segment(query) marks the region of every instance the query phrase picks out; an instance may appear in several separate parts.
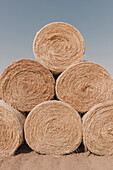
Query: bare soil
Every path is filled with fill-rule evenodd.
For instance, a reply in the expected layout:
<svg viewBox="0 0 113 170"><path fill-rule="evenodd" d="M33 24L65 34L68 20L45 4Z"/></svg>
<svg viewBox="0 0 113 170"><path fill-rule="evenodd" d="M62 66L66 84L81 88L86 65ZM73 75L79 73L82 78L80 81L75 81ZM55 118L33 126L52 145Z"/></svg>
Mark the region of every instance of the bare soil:
<svg viewBox="0 0 113 170"><path fill-rule="evenodd" d="M71 154L62 156L57 156L43 155L36 153L29 148L26 144L22 144L17 151L14 156L9 156L4 158L0 158L0 170L113 170L113 156L97 156L88 152L84 152L83 150L84 150L82 146L80 146L80 148L77 152L79 153L75 153L75 152Z"/></svg>

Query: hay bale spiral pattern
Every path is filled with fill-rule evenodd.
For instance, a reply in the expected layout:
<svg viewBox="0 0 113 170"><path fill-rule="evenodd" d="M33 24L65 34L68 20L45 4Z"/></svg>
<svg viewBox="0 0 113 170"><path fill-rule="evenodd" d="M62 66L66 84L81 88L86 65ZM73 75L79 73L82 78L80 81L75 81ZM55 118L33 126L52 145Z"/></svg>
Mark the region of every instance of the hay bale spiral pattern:
<svg viewBox="0 0 113 170"><path fill-rule="evenodd" d="M112 155L113 153L113 101L107 101L103 103L100 103L96 105L83 116L83 141L86 149L87 149L93 153L99 155Z"/></svg>
<svg viewBox="0 0 113 170"><path fill-rule="evenodd" d="M2 156L13 155L14 153L21 144L22 144L23 140L23 128L25 119L24 115L23 115L18 111L17 110L12 108L7 104L4 101L0 100L0 156Z"/></svg>
<svg viewBox="0 0 113 170"><path fill-rule="evenodd" d="M39 63L33 60L29 59L23 59L16 61L7 67L4 71L1 77L1 82L0 80L1 87L2 99L10 105L15 108L21 111L29 111L33 109L36 105L44 101L52 99L54 96L55 81L53 76L50 72L49 70L44 67Z"/></svg>
<svg viewBox="0 0 113 170"><path fill-rule="evenodd" d="M39 153L46 154L59 155L69 153L77 149L81 142L82 138L81 118L80 117L77 111L74 109L69 105L63 102L52 100L54 101L47 101L40 104L35 107L29 114L26 119L24 128L25 134L25 138L29 146L34 150Z"/></svg>
<svg viewBox="0 0 113 170"><path fill-rule="evenodd" d="M72 66L63 72L58 78L56 82L56 94L58 99L60 100L68 103L78 111L82 113L86 112L87 111L93 106L98 103L106 101L110 99L112 95L112 79L110 75L104 68L99 65L95 63L89 62L85 61L87 62L81 62Z"/></svg>
<svg viewBox="0 0 113 170"><path fill-rule="evenodd" d="M72 26L66 23L51 23L42 28L36 35L34 39L33 46L33 50L35 58L42 64L52 71L55 74L57 74L63 71L68 67L74 63L77 63L82 60L85 50L85 48L84 41L82 36L78 30Z"/></svg>

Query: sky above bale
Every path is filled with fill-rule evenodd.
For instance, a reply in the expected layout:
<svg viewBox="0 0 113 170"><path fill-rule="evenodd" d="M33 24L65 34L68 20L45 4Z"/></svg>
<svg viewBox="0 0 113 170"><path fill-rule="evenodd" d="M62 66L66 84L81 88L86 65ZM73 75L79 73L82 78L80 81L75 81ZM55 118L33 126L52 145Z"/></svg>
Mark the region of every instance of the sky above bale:
<svg viewBox="0 0 113 170"><path fill-rule="evenodd" d="M113 46L113 24L112 20L113 16L113 9L112 11L113 4L113 0L104 1L106 0L94 0L96 1L88 0L59 0L55 1L51 0L44 0L40 1L34 0L33 1L27 0L9 0L11 1L5 0L0 0L0 75L7 66L14 61L23 58L28 58L35 59L33 55L32 44L33 46L33 40L37 31L38 31L45 25L52 22L66 22L72 25L79 30L83 37L85 41L86 50L84 59L92 61L97 63L105 67L110 73L113 78L113 66L112 68L113 56L112 50Z"/></svg>

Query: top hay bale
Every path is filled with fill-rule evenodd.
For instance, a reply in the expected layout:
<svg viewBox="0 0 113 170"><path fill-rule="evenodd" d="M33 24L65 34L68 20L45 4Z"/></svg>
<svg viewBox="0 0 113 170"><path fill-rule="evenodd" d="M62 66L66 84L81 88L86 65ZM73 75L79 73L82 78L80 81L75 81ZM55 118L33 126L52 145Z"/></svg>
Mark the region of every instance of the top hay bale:
<svg viewBox="0 0 113 170"><path fill-rule="evenodd" d="M68 67L74 63L77 63L81 61L85 52L85 48L84 41L82 36L78 30L72 26L66 23L58 22L54 23L52 23L47 25L40 30L36 35L33 44L33 50L35 58L43 65L45 66L55 74L57 74L63 71Z"/></svg>

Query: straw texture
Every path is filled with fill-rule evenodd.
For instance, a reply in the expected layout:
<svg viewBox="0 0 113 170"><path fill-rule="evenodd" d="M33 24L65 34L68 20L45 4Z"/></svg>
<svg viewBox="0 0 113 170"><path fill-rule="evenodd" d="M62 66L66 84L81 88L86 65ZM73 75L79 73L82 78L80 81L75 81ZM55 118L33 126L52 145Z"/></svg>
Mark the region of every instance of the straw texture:
<svg viewBox="0 0 113 170"><path fill-rule="evenodd" d="M33 50L35 58L41 63L49 69L55 74L57 74L63 71L68 67L74 63L77 63L82 60L85 50L85 48L84 41L82 36L78 30L72 26L66 23L59 23L55 22L57 23L52 23L47 25L40 30L36 35L34 39L33 46Z"/></svg>
<svg viewBox="0 0 113 170"><path fill-rule="evenodd" d="M23 141L23 128L25 119L24 115L23 115L18 111L17 110L12 108L7 104L4 101L0 100L0 156L11 155L15 154L14 153L21 144Z"/></svg>
<svg viewBox="0 0 113 170"><path fill-rule="evenodd" d="M82 138L81 119L77 111L74 109L69 105L63 102L52 100L54 101L47 101L40 104L35 107L29 114L25 122L24 131L25 129L25 138L29 146L34 150L39 153L46 154L59 155L69 153L77 149L81 142Z"/></svg>
<svg viewBox="0 0 113 170"><path fill-rule="evenodd" d="M3 73L1 77L0 85L1 84L2 99L13 107L21 111L29 111L33 109L36 105L44 101L52 99L54 96L55 81L53 76L50 72L49 70L44 67L39 63L33 60L27 59L23 59L16 61L7 67Z"/></svg>
<svg viewBox="0 0 113 170"><path fill-rule="evenodd" d="M111 100L113 100L113 92L112 95L110 99Z"/></svg>
<svg viewBox="0 0 113 170"><path fill-rule="evenodd" d="M87 111L93 106L98 103L106 101L111 98L112 94L112 79L110 75L104 68L99 65L95 63L89 62L85 61L87 62L81 62L72 66L63 72L58 78L56 82L56 94L58 99L67 103L68 103L78 111L82 113L86 112Z"/></svg>
<svg viewBox="0 0 113 170"><path fill-rule="evenodd" d="M86 149L87 149L93 153L99 155L112 155L113 153L113 101L106 101L106 102L96 105L89 111L83 116L83 141Z"/></svg>

